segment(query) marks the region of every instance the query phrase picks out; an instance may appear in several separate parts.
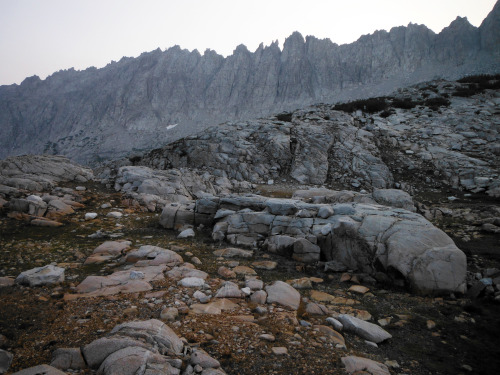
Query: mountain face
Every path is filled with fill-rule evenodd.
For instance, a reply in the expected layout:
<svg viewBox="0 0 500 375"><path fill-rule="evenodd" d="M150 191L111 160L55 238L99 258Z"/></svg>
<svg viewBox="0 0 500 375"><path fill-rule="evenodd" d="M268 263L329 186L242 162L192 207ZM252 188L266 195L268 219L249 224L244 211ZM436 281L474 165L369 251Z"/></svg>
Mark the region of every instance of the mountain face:
<svg viewBox="0 0 500 375"><path fill-rule="evenodd" d="M479 28L474 27L464 18L458 18L438 35L423 25L410 25L363 36L354 43L340 46L327 39L322 40L309 36L305 39L297 32L286 38L282 51L276 42L266 48L262 45L253 53L241 44L227 59L208 49L202 56L197 50L190 52L177 46L164 51L158 50L143 54L137 58L124 58L101 69L91 68L84 71L69 70L57 72L43 81L36 76L25 79L22 85L0 86L0 157L28 153L62 154L80 162L92 164L104 159L121 157L157 147L221 122L261 116L314 103L336 101L387 94L398 88L437 77L454 78L468 74L495 73L500 70L499 56L500 52L500 7L498 2Z"/></svg>

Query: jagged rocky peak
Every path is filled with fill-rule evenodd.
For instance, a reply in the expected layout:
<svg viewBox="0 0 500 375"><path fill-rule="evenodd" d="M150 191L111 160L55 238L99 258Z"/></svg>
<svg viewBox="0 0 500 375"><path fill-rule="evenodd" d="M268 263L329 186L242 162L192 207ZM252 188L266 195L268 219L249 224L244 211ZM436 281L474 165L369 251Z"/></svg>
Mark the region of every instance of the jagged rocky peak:
<svg viewBox="0 0 500 375"><path fill-rule="evenodd" d="M44 81L34 78L17 85L0 87L0 157L31 152L63 154L86 164L158 147L218 123L255 118L320 102L327 103L372 96L386 95L398 88L438 77L456 78L471 73L497 73L500 69L498 57L499 45L498 4L478 30L461 18L437 35L423 25L410 25L363 36L357 42L339 46L326 39L321 40L295 32L286 39L282 51L277 42L265 47L260 45L254 53L241 45L235 49L234 54L225 58L214 51L188 51L176 45L162 52L158 49L135 58L124 58L101 69L69 70L55 73Z"/></svg>

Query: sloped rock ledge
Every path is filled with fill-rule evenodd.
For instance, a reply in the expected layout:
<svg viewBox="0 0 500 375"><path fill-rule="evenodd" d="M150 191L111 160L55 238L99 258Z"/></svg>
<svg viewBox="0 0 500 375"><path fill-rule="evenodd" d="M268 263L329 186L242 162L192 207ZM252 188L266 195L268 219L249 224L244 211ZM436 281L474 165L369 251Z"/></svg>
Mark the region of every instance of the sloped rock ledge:
<svg viewBox="0 0 500 375"><path fill-rule="evenodd" d="M290 256L300 262L321 264L334 271L357 270L374 275L382 270L393 278L403 277L414 291L424 294L456 292L464 293L466 289L466 256L454 243L451 238L420 215L401 208L392 208L373 203L308 203L295 199L268 198L256 195L208 197L185 203L172 203L165 206L160 218L160 224L167 229L179 228L185 225L196 225L213 226L212 237L216 240L225 240L235 245L264 248L268 251Z"/></svg>

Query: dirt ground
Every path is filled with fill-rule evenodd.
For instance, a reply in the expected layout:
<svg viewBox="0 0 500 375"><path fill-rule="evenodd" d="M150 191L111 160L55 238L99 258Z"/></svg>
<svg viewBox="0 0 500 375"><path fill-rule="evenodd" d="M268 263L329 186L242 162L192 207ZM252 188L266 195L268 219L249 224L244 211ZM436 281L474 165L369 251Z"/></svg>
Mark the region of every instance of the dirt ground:
<svg viewBox="0 0 500 375"><path fill-rule="evenodd" d="M353 334L344 333L347 349L338 349L330 342L325 342L314 328L316 324L328 325L324 316L308 316L302 307L296 312L278 308L266 315L258 315L249 301L234 300L238 305L237 310L216 315L181 314L177 321L168 323L181 337L185 337L190 345L201 347L218 360L228 374L345 374L339 359L347 355L357 355L392 364L391 374L495 374L500 367L500 351L498 347L500 332L500 304L491 297L481 296L474 300L459 296L422 297L411 294L403 288L384 285L369 285L370 294L363 296L346 291L353 284L340 281L341 274L325 274L312 269L298 267L289 260L257 251L254 259L240 261L240 265L250 265L252 261L264 259L277 261L279 265L275 271L257 271L264 282L315 276L325 279L314 289L356 300L355 306L329 306L339 312L352 308L370 312L373 322L390 317L390 323L384 328L394 337L375 348ZM116 325L129 320L159 318L162 309L182 297L174 282L167 280L155 282L151 292L65 301L64 294L74 293L74 287L88 275L107 275L120 267L119 262L94 266L82 266L83 262L96 246L110 238L88 238L99 229L116 238L131 240L134 248L146 244L176 249L187 260L194 255L203 263L197 267L209 273L211 278L217 278L217 268L224 264L211 253L222 245L212 242L208 235L198 235L195 240L176 240L176 233L158 227L158 214L131 210L122 203L121 196L96 184L88 184L85 207L65 219L64 226L57 228L30 227L23 222L10 219L0 212L0 276L16 276L24 270L53 262L66 267L66 280L61 286L30 288L19 286L0 288L0 333L7 338L0 346L14 354L11 372L50 361L52 352L59 347L81 347L106 334ZM457 241L457 245L465 251L472 271L485 267L500 267L500 245L496 236L482 235L467 242ZM105 216L101 204L107 202L129 214L118 222ZM271 347L288 347L288 355L277 356L272 353ZM83 221L84 212L98 212L99 218L91 222ZM262 333L272 333L276 339L273 343L258 339ZM242 321L242 316L254 316L251 322ZM310 291L302 289L301 294L307 298ZM92 373L85 369L81 374Z"/></svg>

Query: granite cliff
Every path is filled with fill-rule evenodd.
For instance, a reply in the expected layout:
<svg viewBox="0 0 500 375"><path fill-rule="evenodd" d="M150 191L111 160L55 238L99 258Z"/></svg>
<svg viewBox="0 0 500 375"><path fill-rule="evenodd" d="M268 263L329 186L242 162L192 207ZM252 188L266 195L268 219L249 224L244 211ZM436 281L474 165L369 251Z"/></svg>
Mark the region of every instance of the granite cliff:
<svg viewBox="0 0 500 375"><path fill-rule="evenodd" d="M337 45L326 39L322 40L309 36L304 38L297 32L287 38L282 49L275 43L260 47L252 53L243 45L238 46L232 55L225 58L208 49L202 56L197 50L191 52L176 46L165 51L157 50L143 54L137 58L124 58L101 69L89 68L84 71L67 70L58 72L42 81L37 76L26 78L21 85L0 86L0 157L29 153L63 154L83 163L92 163L160 146L223 121L253 118L314 103L329 102L387 94L397 88L438 77L455 78L468 74L498 72L500 6L498 2L479 28L474 27L464 18L458 18L437 35L424 25L411 24L363 36L351 45Z"/></svg>

